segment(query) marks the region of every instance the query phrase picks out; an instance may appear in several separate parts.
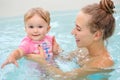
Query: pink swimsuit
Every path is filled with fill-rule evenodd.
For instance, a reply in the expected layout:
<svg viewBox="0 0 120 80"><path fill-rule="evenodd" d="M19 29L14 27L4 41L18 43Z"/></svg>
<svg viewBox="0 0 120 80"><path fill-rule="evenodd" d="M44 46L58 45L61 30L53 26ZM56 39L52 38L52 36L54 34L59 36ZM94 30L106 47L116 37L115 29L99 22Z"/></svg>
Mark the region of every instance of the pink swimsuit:
<svg viewBox="0 0 120 80"><path fill-rule="evenodd" d="M41 45L44 50L46 58L46 60L51 60L53 58L52 47L53 46L52 43L53 40L53 36L46 35L43 40L39 41L34 41L29 38L30 37L25 37L22 41L19 47L20 48L26 53L24 54L36 53L34 54L39 54L40 53L38 49L39 44L40 45L40 47Z"/></svg>

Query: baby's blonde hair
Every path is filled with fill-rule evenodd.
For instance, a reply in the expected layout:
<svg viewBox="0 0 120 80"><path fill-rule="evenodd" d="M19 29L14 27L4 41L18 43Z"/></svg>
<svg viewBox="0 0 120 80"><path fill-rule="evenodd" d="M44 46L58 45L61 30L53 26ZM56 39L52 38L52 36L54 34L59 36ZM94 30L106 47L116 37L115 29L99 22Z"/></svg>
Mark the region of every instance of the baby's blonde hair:
<svg viewBox="0 0 120 80"><path fill-rule="evenodd" d="M50 24L50 13L46 10L45 10L42 8L33 8L29 10L24 16L24 22L25 22L36 14L38 15L45 20L48 24L49 26Z"/></svg>

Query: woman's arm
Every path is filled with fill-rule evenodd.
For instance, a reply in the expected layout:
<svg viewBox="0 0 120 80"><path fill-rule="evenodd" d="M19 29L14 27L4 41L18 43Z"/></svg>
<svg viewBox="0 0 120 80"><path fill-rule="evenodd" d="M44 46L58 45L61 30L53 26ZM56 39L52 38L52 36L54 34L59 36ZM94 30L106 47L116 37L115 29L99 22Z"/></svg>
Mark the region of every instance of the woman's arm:
<svg viewBox="0 0 120 80"><path fill-rule="evenodd" d="M32 60L39 63L45 70L47 75L49 75L56 80L77 80L78 79L79 80L80 77L83 77L88 75L91 74L99 72L109 72L113 71L109 69L109 70L102 69L98 68L95 68L95 65L93 69L92 67L94 66L90 67L91 66L87 67L87 65L84 66L80 68L76 69L73 70L68 72L64 72L58 68L46 62L44 58L40 58L40 55L38 58L38 56L34 54L30 54L26 56L28 57L27 58L30 60Z"/></svg>
<svg viewBox="0 0 120 80"><path fill-rule="evenodd" d="M29 54L26 56L27 58L28 59L39 63L42 68L43 66L43 69L45 69L47 75L49 75L56 80L77 80L78 79L79 80L80 77L83 77L88 75L91 74L98 72L109 72L113 71L109 69L110 70L100 69L104 67L100 67L103 65L99 65L103 63L104 65L105 63L104 64L103 61L106 62L106 58L105 60L101 59L101 57L98 57L94 59L95 58L91 59L82 66L81 67L68 72L65 72L56 67L51 64L50 64L46 61L44 56L41 55L45 53L41 51L44 49L40 48L39 49L41 53L41 54L38 55L34 54Z"/></svg>

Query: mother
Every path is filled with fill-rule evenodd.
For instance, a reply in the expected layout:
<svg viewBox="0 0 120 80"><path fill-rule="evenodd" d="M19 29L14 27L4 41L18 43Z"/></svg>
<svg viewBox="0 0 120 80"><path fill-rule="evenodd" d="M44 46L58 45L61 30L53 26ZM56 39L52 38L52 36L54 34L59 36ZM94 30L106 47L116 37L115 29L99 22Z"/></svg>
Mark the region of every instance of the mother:
<svg viewBox="0 0 120 80"><path fill-rule="evenodd" d="M50 74L51 75L60 75L58 76L52 76L55 78L60 77L62 77L57 79L63 80L62 78L64 78L66 80L77 80L78 78L78 77L87 75L95 72L99 72L101 68L107 68L113 66L114 63L110 56L110 55L107 49L106 49L104 41L106 40L113 34L115 26L115 20L113 16L114 11L113 9L115 8L113 2L110 0L101 0L99 4L95 4L89 5L81 9L82 10L78 13L75 24L76 25L72 32L76 40L77 46L80 48L84 47L88 49L88 55L81 59L82 58L79 58L78 62L81 67L68 72L64 72L58 68L57 68L54 66L49 64L44 60L44 57L40 56L38 56L43 58L43 59L39 59L39 58L32 54L28 55L27 58L34 61L38 62L46 71L46 73ZM93 70L91 72L91 69L95 69Z"/></svg>

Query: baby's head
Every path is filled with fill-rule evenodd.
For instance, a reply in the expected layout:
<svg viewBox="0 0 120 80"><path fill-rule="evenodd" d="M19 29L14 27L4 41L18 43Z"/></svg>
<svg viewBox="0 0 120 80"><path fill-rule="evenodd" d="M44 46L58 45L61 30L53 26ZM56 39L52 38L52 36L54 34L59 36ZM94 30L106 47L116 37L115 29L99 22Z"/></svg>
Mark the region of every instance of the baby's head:
<svg viewBox="0 0 120 80"><path fill-rule="evenodd" d="M42 8L33 8L29 10L24 16L24 21L26 24L26 21L33 17L36 13L38 15L45 20L48 24L49 26L50 22L50 13L46 10L45 10Z"/></svg>
<svg viewBox="0 0 120 80"><path fill-rule="evenodd" d="M41 8L33 8L31 9L26 13L24 17L25 27L26 32L28 37L29 37L33 40L38 41L38 40L42 40L49 30L50 28L50 16L49 12Z"/></svg>

